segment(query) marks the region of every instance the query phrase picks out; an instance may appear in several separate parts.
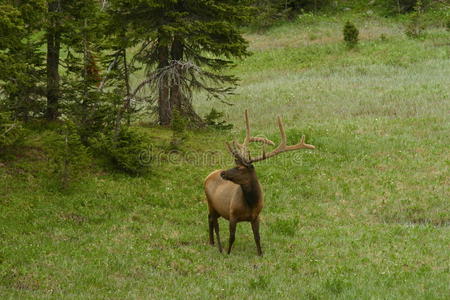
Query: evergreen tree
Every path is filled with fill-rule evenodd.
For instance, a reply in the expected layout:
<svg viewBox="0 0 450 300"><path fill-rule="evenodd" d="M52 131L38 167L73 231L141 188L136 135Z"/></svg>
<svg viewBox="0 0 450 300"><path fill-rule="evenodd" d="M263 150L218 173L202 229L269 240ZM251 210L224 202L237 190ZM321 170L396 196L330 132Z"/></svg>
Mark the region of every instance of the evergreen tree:
<svg viewBox="0 0 450 300"><path fill-rule="evenodd" d="M130 80L130 75L138 69L130 61L129 49L137 44L138 40L133 37L133 32L130 28L129 23L120 10L113 10L109 9L107 21L105 29L106 33L106 47L113 52L106 56L105 61L107 65L106 72L99 87L102 92L105 87L111 89L113 87L115 95L120 95L119 106L114 123L114 136L118 137L121 127L123 119L126 118L126 124L130 126L131 120L131 116L135 109L132 105L132 99L137 97L132 95ZM108 1L103 1L103 7L106 8Z"/></svg>
<svg viewBox="0 0 450 300"><path fill-rule="evenodd" d="M48 0L47 26L45 29L47 45L47 105L46 116L48 120L55 120L63 110L66 115L83 114L79 123L84 125L89 112L87 103L100 100L90 93L100 83L100 69L97 65L96 53L100 51L98 45L103 36L103 19L100 12L100 6L98 0ZM60 50L64 48L64 57L61 57Z"/></svg>
<svg viewBox="0 0 450 300"><path fill-rule="evenodd" d="M358 41L359 30L356 27L352 22L348 21L344 24L343 31L344 40L348 48L352 49L353 48L357 45Z"/></svg>
<svg viewBox="0 0 450 300"><path fill-rule="evenodd" d="M193 89L202 89L217 97L221 94L231 92L230 88L225 87L212 87L209 83L222 84L226 83L235 84L236 80L233 76L222 76L219 72L232 64L231 57L241 58L248 55L246 42L235 25L247 21L250 10L245 1L233 0L216 1L207 0L111 0L109 9L114 13L121 16L131 25L136 40L140 41L142 46L136 57L141 62L147 67L147 79L140 87L149 84L157 90L156 96L159 120L160 124L167 125L171 122L173 110L177 110L192 121L201 120L192 108L191 98Z"/></svg>
<svg viewBox="0 0 450 300"><path fill-rule="evenodd" d="M79 120L79 124L85 125L89 124L88 119L92 120L91 115L97 111L94 107L103 106L99 103L106 99L109 92L105 92L102 99L98 89L101 68L97 66L97 54L103 50L101 43L104 31L105 15L100 12L101 7L98 0L24 0L16 1L0 0L0 102L3 110L12 112L12 116L17 119L27 120L31 117L40 117L45 116L47 120L55 120L63 111L66 116L73 117ZM60 55L64 48L64 58ZM43 49L46 43L46 54Z"/></svg>
<svg viewBox="0 0 450 300"><path fill-rule="evenodd" d="M45 0L12 1L0 0L0 108L4 111L9 111L14 119L27 120L31 117L39 115L43 112L44 107L45 83L44 85L45 67L43 61L44 54L41 50L42 43L36 34L43 25L45 13Z"/></svg>
<svg viewBox="0 0 450 300"><path fill-rule="evenodd" d="M47 26L46 31L47 53L46 67L47 75L47 88L46 95L47 99L46 116L47 120L56 120L58 116L58 110L60 94L60 78L59 71L60 61L61 39L62 28L63 8L66 3L62 0L48 0L47 7Z"/></svg>
<svg viewBox="0 0 450 300"><path fill-rule="evenodd" d="M107 47L104 42L105 34L106 14L101 9L98 0L79 0L68 2L64 8L65 20L61 37L61 41L64 46L66 54L61 59L61 63L64 67L62 73L61 100L63 100L62 111L74 121L77 126L83 142L86 144L89 136L104 129L111 129L116 111L115 107L119 95L113 95L111 90L100 89L102 82L102 68L101 63Z"/></svg>

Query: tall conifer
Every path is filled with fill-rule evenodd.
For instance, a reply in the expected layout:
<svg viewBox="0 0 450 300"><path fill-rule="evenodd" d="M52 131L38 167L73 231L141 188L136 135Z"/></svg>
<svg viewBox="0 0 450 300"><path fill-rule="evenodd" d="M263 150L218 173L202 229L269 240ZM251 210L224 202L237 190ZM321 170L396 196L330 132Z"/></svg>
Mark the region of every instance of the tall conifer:
<svg viewBox="0 0 450 300"><path fill-rule="evenodd" d="M232 65L232 58L241 58L248 55L247 44L236 25L246 22L250 11L247 1L230 0L110 0L110 9L113 13L121 15L132 26L136 39L140 41L142 45L136 57L147 69L147 83L156 88L156 101L160 125L170 125L173 110L179 110L181 114L193 121L200 121L192 106L191 100L192 89L203 89L217 97L223 93L230 92L229 88L221 86L226 83L234 85L237 79L232 76L225 76L219 72Z"/></svg>

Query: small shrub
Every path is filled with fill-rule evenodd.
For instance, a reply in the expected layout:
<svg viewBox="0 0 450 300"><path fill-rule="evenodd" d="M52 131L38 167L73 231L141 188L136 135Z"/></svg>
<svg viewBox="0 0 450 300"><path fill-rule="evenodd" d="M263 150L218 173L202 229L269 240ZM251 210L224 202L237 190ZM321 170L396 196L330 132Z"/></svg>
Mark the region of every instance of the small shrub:
<svg viewBox="0 0 450 300"><path fill-rule="evenodd" d="M96 137L89 140L91 147L98 158L103 159L105 163L114 169L133 175L138 175L146 173L149 167L147 163L144 163L141 159L142 154L149 150L149 145L146 141L146 138L139 132L131 128L122 128L117 135L112 134L100 134Z"/></svg>
<svg viewBox="0 0 450 300"><path fill-rule="evenodd" d="M410 15L409 21L406 26L405 30L405 34L409 37L412 38L416 38L420 37L425 28L422 18L422 1L418 0L414 8L414 12Z"/></svg>
<svg viewBox="0 0 450 300"><path fill-rule="evenodd" d="M0 113L0 152L8 147L16 146L22 142L26 134L24 129L21 123L17 121L13 121L8 113Z"/></svg>
<svg viewBox="0 0 450 300"><path fill-rule="evenodd" d="M205 116L205 121L207 125L207 126L220 130L230 130L234 127L233 126L232 124L227 124L227 122L223 120L221 120L224 114L223 112L220 112L212 108L210 112L206 115Z"/></svg>
<svg viewBox="0 0 450 300"><path fill-rule="evenodd" d="M308 26L308 27L317 23L317 15L313 15L315 14L311 12L305 12L303 11L302 13L298 15L297 19L297 23L304 26Z"/></svg>
<svg viewBox="0 0 450 300"><path fill-rule="evenodd" d="M173 111L171 127L172 131L172 137L170 143L170 150L179 150L180 145L186 140L187 136L186 131L189 121L189 120L182 115L177 109Z"/></svg>
<svg viewBox="0 0 450 300"><path fill-rule="evenodd" d="M178 110L174 110L173 113L171 127L171 129L175 132L182 134L186 131L189 121L189 120L182 115Z"/></svg>
<svg viewBox="0 0 450 300"><path fill-rule="evenodd" d="M355 25L351 22L349 21L348 20L344 26L343 31L344 40L348 48L353 48L357 45L358 41L359 32Z"/></svg>
<svg viewBox="0 0 450 300"><path fill-rule="evenodd" d="M49 166L48 170L49 174L56 184L59 189L68 189L73 184L80 180L89 163L89 156L86 148L82 143L75 125L71 121L66 121L66 123L56 131L51 131L45 138L45 143L49 157Z"/></svg>

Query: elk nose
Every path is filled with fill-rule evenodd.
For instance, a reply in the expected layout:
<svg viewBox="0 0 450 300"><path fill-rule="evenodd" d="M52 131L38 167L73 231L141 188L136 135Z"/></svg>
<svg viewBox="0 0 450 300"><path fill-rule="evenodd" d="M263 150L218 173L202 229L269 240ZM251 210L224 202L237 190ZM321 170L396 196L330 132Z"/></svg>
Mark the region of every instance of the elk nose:
<svg viewBox="0 0 450 300"><path fill-rule="evenodd" d="M225 173L223 170L220 174L221 178L225 179Z"/></svg>

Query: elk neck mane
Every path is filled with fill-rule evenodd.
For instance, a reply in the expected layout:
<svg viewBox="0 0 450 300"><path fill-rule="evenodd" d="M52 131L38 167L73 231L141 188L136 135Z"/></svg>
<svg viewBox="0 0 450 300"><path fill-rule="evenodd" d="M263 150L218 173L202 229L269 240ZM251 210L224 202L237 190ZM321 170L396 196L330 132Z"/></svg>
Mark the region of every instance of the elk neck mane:
<svg viewBox="0 0 450 300"><path fill-rule="evenodd" d="M250 206L248 207L254 207L260 200L262 196L262 193L261 188L256 178L254 179L256 180L251 180L250 183L246 184L241 184L240 186L244 195L245 202Z"/></svg>

